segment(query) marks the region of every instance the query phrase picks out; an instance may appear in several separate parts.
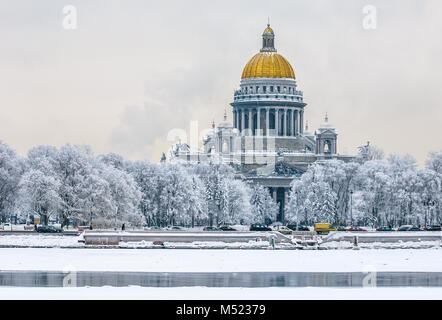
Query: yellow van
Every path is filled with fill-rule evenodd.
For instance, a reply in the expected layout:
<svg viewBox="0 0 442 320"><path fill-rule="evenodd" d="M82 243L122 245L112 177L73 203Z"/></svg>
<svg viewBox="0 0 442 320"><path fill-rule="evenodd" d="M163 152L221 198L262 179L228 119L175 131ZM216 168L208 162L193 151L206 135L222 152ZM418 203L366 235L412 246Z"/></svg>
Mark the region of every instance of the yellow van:
<svg viewBox="0 0 442 320"><path fill-rule="evenodd" d="M321 233L327 233L331 231L337 231L337 228L331 226L331 223L315 223L314 228L315 231L320 234Z"/></svg>

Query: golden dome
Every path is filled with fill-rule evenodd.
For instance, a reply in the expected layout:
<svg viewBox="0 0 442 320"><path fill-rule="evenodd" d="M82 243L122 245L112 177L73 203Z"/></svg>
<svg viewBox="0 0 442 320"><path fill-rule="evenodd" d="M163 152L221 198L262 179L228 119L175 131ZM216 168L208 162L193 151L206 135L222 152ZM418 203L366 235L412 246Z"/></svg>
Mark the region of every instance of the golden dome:
<svg viewBox="0 0 442 320"><path fill-rule="evenodd" d="M252 57L246 65L243 70L241 79L252 78L291 78L295 79L294 71L292 67L288 61L281 55L275 52L260 52L253 57Z"/></svg>

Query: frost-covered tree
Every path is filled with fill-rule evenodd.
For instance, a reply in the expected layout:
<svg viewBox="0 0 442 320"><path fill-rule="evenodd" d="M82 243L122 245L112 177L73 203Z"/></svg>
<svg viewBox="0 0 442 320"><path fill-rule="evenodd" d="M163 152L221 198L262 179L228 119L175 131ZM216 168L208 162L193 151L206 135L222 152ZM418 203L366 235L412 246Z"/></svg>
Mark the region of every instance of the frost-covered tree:
<svg viewBox="0 0 442 320"><path fill-rule="evenodd" d="M61 205L61 199L58 192L60 187L60 181L56 179L56 177L52 175L48 175L42 170L32 168L24 174L20 182L20 208L33 215L36 214L40 216L40 223L47 225L50 218L56 216Z"/></svg>
<svg viewBox="0 0 442 320"><path fill-rule="evenodd" d="M23 172L23 163L22 161L11 148L1 141L0 142L0 222L5 222L6 220L11 214L14 208L16 197L17 199L20 178Z"/></svg>
<svg viewBox="0 0 442 320"><path fill-rule="evenodd" d="M442 224L442 151L437 152L433 152L429 154L429 158L426 163L426 171L420 174L423 178L425 187L424 196L425 199L424 204L426 215L431 217L431 223L436 224Z"/></svg>
<svg viewBox="0 0 442 320"><path fill-rule="evenodd" d="M228 183L227 188L227 209L226 214L221 221L218 222L221 224L226 224L230 225L234 224L249 223L253 222L252 207L250 203L251 191L247 184L241 180L233 180Z"/></svg>
<svg viewBox="0 0 442 320"><path fill-rule="evenodd" d="M207 203L208 211L208 224L211 225L215 224L217 225L223 221L225 216L228 215L228 203L229 185L234 179L234 170L229 166L222 164L199 164L191 167L191 173L197 175L202 182L205 188L205 199Z"/></svg>
<svg viewBox="0 0 442 320"><path fill-rule="evenodd" d="M384 160L374 160L366 162L359 168L356 179L355 178L357 187L362 192L354 199L361 199L355 202L354 208L362 212L365 220L371 223L378 224L385 223L388 225L392 225L395 219L393 213L387 209L391 202L393 183L389 174L391 169L388 161Z"/></svg>
<svg viewBox="0 0 442 320"><path fill-rule="evenodd" d="M149 224L161 226L177 224L191 225L208 215L203 191L203 186L196 176L194 178L182 164L154 164L144 161L137 161L130 166L129 171L133 176L141 192L140 209Z"/></svg>
<svg viewBox="0 0 442 320"><path fill-rule="evenodd" d="M203 184L201 180L195 175L191 175L191 179L192 181L191 185L192 191L191 196L189 199L190 203L189 212L188 220L186 224L190 225L192 227L203 224L208 218L208 211L207 202L205 198L205 189Z"/></svg>
<svg viewBox="0 0 442 320"><path fill-rule="evenodd" d="M429 157L426 163L426 167L430 170L431 170L437 173L438 174L442 174L442 151L438 151L440 152L431 152L429 155Z"/></svg>
<svg viewBox="0 0 442 320"><path fill-rule="evenodd" d="M292 190L289 199L289 204L286 211L286 217L293 222L296 217L301 221L308 222L345 222L348 218L350 192L353 187L353 180L356 174L358 168L358 164L353 162L347 163L337 160L329 160L312 164L299 180L295 180L292 184Z"/></svg>
<svg viewBox="0 0 442 320"><path fill-rule="evenodd" d="M251 203L252 209L251 222L259 223L268 224L276 220L276 218L279 208L278 204L273 200L268 189L260 185L253 185L251 188L250 205Z"/></svg>
<svg viewBox="0 0 442 320"><path fill-rule="evenodd" d="M131 163L127 166L127 170L133 177L141 193L141 198L139 204L139 209L149 225L156 225L161 219L158 211L159 209L157 196L160 188L162 187L158 182L158 175L160 175L160 167L147 161L135 161L137 162Z"/></svg>
<svg viewBox="0 0 442 320"><path fill-rule="evenodd" d="M117 221L128 222L133 225L142 225L143 220L139 210L139 204L141 200L141 193L137 184L132 176L126 172L117 168L116 166L104 165L100 169L100 175L108 185L106 186L102 186L99 190L105 190L109 189L110 197L104 197L106 202L109 202L108 206L107 216Z"/></svg>

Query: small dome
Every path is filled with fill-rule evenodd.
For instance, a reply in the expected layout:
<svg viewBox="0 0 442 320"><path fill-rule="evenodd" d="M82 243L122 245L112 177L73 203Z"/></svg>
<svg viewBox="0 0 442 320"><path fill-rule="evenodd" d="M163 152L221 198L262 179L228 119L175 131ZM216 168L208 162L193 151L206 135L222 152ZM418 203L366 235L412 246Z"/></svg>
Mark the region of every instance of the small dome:
<svg viewBox="0 0 442 320"><path fill-rule="evenodd" d="M272 28L271 29L270 24L267 24L267 28L264 30L263 35L268 34L274 34L274 32Z"/></svg>

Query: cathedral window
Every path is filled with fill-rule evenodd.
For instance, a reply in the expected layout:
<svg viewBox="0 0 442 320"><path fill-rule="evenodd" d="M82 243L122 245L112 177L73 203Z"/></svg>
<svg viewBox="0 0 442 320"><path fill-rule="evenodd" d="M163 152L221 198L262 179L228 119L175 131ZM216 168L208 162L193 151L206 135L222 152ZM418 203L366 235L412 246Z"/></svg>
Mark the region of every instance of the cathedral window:
<svg viewBox="0 0 442 320"><path fill-rule="evenodd" d="M270 92L273 93L274 89L274 87L272 86L270 86Z"/></svg>
<svg viewBox="0 0 442 320"><path fill-rule="evenodd" d="M263 86L263 92L266 93L267 89L267 87L265 86Z"/></svg>

